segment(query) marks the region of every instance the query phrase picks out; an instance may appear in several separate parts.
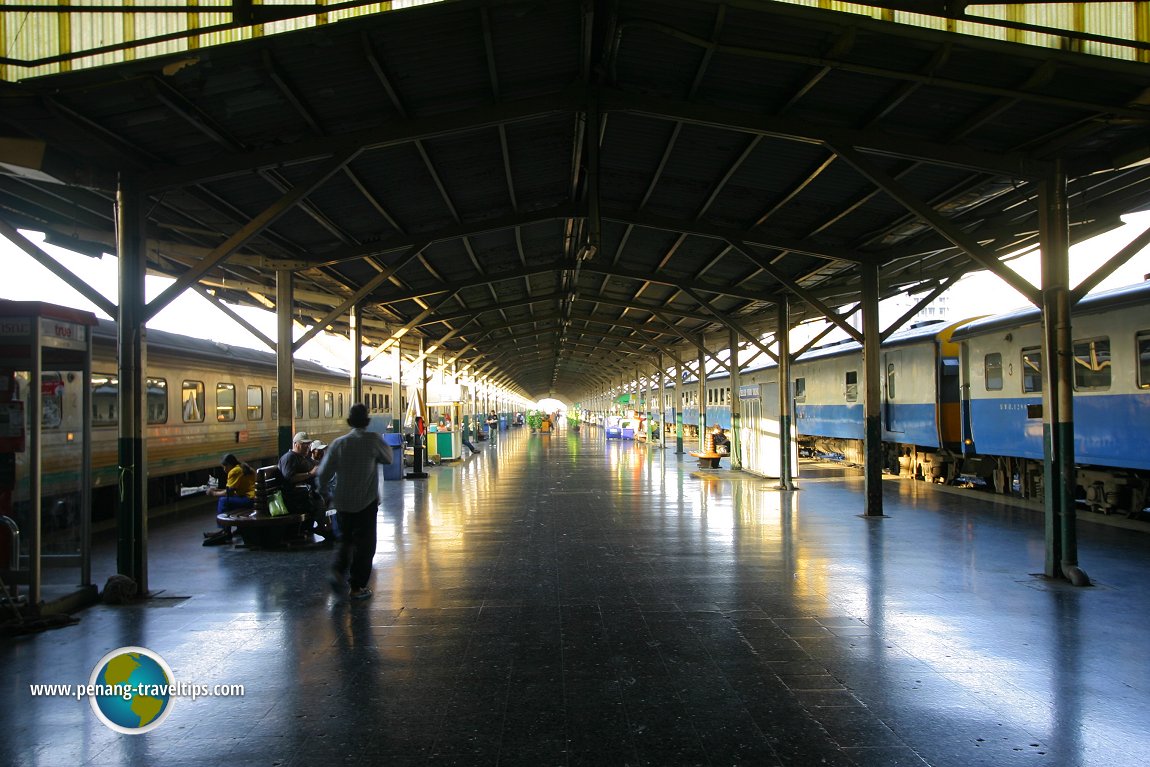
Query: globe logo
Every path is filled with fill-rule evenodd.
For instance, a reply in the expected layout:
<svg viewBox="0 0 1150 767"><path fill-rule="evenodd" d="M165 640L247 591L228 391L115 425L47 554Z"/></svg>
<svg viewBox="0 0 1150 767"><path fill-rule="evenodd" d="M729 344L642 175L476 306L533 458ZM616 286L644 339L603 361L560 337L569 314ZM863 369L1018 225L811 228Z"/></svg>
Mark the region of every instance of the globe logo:
<svg viewBox="0 0 1150 767"><path fill-rule="evenodd" d="M158 727L170 712L171 692L175 687L174 677L168 664L157 654L145 648L130 646L113 650L98 661L91 675L89 689L93 691L89 698L94 714L110 729L123 734L142 734Z"/></svg>

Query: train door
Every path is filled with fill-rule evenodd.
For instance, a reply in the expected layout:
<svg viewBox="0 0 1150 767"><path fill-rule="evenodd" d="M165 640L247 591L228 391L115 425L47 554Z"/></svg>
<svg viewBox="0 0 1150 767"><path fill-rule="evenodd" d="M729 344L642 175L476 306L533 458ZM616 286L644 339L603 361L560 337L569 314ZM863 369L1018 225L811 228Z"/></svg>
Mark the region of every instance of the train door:
<svg viewBox="0 0 1150 767"><path fill-rule="evenodd" d="M961 388L959 362L956 358L943 356L939 362L939 372L938 404L940 445L953 450L961 449L964 413L960 410L960 396Z"/></svg>
<svg viewBox="0 0 1150 767"><path fill-rule="evenodd" d="M749 396L740 391L741 425L739 439L742 467L746 471L761 475L766 474L762 453L761 427L762 423L762 402L756 387L740 387L744 390L755 389L753 395Z"/></svg>
<svg viewBox="0 0 1150 767"><path fill-rule="evenodd" d="M900 391L899 379L902 371L902 350L888 351L884 356L885 385L884 400L883 404L884 412L885 427L888 432L901 433L905 431L905 426L902 422L902 413L897 404Z"/></svg>
<svg viewBox="0 0 1150 767"><path fill-rule="evenodd" d="M796 433L793 425L789 435L781 435L778 402L778 385L776 381L740 387L739 396L743 415L741 420L740 445L743 470L761 476L774 478L780 476L782 454L781 441L784 437L790 441L789 453L791 466L791 476L798 476Z"/></svg>
<svg viewBox="0 0 1150 767"><path fill-rule="evenodd" d="M970 408L972 372L970 368L971 362L971 352L969 348L969 342L962 342L960 346L959 363L956 367L958 374L958 385L957 398L959 409L960 434L959 447L963 453L974 454L974 440L972 428Z"/></svg>

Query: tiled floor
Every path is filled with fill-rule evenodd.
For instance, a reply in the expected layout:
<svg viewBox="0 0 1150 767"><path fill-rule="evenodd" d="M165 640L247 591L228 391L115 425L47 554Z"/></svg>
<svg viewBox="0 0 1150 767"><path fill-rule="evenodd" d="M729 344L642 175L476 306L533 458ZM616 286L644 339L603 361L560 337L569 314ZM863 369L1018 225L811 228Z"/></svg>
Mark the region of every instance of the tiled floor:
<svg viewBox="0 0 1150 767"><path fill-rule="evenodd" d="M1143 767L1150 757L1150 535L1082 524L1079 560L1098 585L1083 590L1042 580L1042 516L909 482L885 482L886 519L862 520L862 481L841 471L804 469L798 493L780 494L767 479L698 471L692 458L602 438L601 431L544 436L513 430L460 465L430 468L428 480L386 482L372 601L335 605L324 582L330 551L271 552L199 545L210 515L153 525L150 574L162 597L142 605L90 607L76 626L0 641L0 765L527 765L927 765L957 767L1025 765ZM87 701L31 695L29 684L87 682L99 658L122 646L143 646L163 656L180 682L244 685L243 697L176 698L159 728L137 736L114 734L95 717Z"/></svg>

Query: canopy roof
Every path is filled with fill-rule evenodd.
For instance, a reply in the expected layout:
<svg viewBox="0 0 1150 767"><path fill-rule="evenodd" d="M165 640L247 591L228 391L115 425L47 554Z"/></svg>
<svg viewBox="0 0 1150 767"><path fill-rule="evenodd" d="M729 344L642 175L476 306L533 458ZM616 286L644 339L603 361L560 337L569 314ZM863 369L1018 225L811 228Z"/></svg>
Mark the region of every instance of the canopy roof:
<svg viewBox="0 0 1150 767"><path fill-rule="evenodd" d="M1074 242L1117 225L1119 216L1149 206L1148 66L887 24L858 16L769 2L686 0L461 0L386 13L251 41L0 86L0 133L20 141L0 142L0 216L11 226L49 231L60 244L101 249L113 243L116 178L144 195L149 267L239 304L274 299L277 268L296 274L292 317L347 333L349 304L363 306L365 344L422 336L440 354L532 399L552 395L571 400L642 368L698 357L698 344L725 348L731 329L747 339L774 332L779 297L789 296L795 321L851 309L860 299L860 266L878 265L880 296L931 294L969 270L997 266L1003 256L1037 244L1043 181L1067 174Z"/></svg>

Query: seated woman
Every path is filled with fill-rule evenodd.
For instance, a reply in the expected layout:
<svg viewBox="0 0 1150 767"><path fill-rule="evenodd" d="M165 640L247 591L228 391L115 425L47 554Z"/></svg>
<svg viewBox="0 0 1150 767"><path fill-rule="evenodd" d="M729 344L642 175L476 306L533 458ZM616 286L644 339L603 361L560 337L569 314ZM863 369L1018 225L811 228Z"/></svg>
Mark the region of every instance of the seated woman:
<svg viewBox="0 0 1150 767"><path fill-rule="evenodd" d="M730 443L724 431L719 425L715 425L712 434L712 444L714 452L723 455L730 455Z"/></svg>
<svg viewBox="0 0 1150 767"><path fill-rule="evenodd" d="M254 506L256 472L250 465L241 461L233 454L229 453L222 458L221 465L227 473L225 486L219 489L209 490L208 494L219 498L217 505L217 514L232 510L250 508ZM205 534L204 546L217 545L230 542L232 534L232 527L222 527L217 533Z"/></svg>

